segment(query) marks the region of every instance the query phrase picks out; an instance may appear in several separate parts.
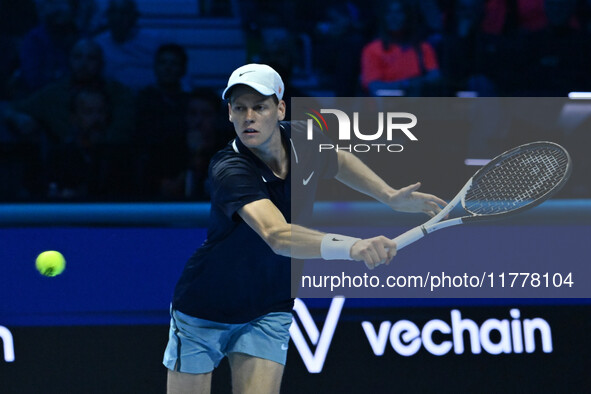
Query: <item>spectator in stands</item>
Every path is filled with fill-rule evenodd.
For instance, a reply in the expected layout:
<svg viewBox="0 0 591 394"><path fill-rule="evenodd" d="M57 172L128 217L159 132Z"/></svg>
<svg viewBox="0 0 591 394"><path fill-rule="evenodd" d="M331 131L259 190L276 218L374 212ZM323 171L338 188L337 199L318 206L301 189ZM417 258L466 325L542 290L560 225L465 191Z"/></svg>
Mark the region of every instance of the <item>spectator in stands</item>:
<svg viewBox="0 0 591 394"><path fill-rule="evenodd" d="M35 135L31 133L23 133L18 131L13 124L9 123L8 119L0 115L0 185L0 201L19 201L38 197L41 192L41 183L40 178L41 170L39 142ZM8 103L0 101L0 114L9 109Z"/></svg>
<svg viewBox="0 0 591 394"><path fill-rule="evenodd" d="M134 120L134 99L130 90L119 83L105 79L102 75L103 59L101 48L94 42L88 39L82 39L76 43L71 52L69 62L71 75L47 86L24 100L15 103L12 111L7 111L6 115L20 130L27 131L37 128L41 130L49 143L59 143L73 140L70 124L70 100L71 92L84 88L101 88L107 93L113 112L106 136L112 142L126 143L130 141Z"/></svg>
<svg viewBox="0 0 591 394"><path fill-rule="evenodd" d="M436 54L432 46L418 37L415 33L416 27L414 15L415 11L411 3L399 0L387 1L383 10L382 27L380 37L366 45L362 50L361 61L361 80L364 88L372 95L390 94L394 89L406 95L414 96L426 93L430 85L434 87L440 78L439 67Z"/></svg>
<svg viewBox="0 0 591 394"><path fill-rule="evenodd" d="M29 32L24 38L22 42L20 55L21 71L24 84L29 93L35 91L51 82L62 78L68 74L68 55L78 36L78 32L74 20L73 11L69 0L40 0L38 5L40 25Z"/></svg>
<svg viewBox="0 0 591 394"><path fill-rule="evenodd" d="M78 90L74 90L71 95L70 120L71 134L73 138L60 144L52 145L49 150L47 163L49 184L48 197L66 199L112 199L124 196L130 191L130 167L127 152L121 145L112 143L107 134L112 110L107 92L98 87L85 87Z"/></svg>
<svg viewBox="0 0 591 394"><path fill-rule="evenodd" d="M486 0L486 11L482 26L484 31L490 34L508 34L531 33L540 31L545 29L549 26L548 5L545 0ZM569 17L568 23L572 28L580 27L580 22L573 12ZM564 1L569 4L569 0Z"/></svg>
<svg viewBox="0 0 591 394"><path fill-rule="evenodd" d="M16 103L4 113L6 119L20 134L37 136L45 146L45 150L50 150L65 144L71 144L79 137L71 123L71 98L73 93L85 89L98 89L106 93L111 110L106 129L100 136L103 143L117 145L122 151L128 147L133 129L134 115L134 100L131 91L117 82L105 80L102 76L102 52L99 46L91 40L83 39L78 42L71 51L70 60L71 75L49 85L25 99Z"/></svg>
<svg viewBox="0 0 591 394"><path fill-rule="evenodd" d="M362 32L362 23L359 19L359 10L350 2L329 5L323 19L317 23L314 38L314 54L315 64L328 80L330 88L334 91L336 96L346 97L355 96L359 93L359 77L360 69L359 60L363 46L366 40ZM336 50L339 48L346 48L346 50ZM280 70L280 75L285 75ZM286 88L286 92L292 91Z"/></svg>
<svg viewBox="0 0 591 394"><path fill-rule="evenodd" d="M15 97L14 84L16 75L19 68L19 61L18 52L15 40L9 37L0 35L0 52L2 55L0 58L0 100L9 100Z"/></svg>
<svg viewBox="0 0 591 394"><path fill-rule="evenodd" d="M154 64L153 68L157 84L148 86L139 92L136 107L137 111L135 143L140 149L139 162L139 176L143 193L153 196L161 195L163 178L177 175L180 167L185 168L185 161L180 152L184 151L186 144L186 130L185 117L188 99L188 94L183 90L181 81L187 70L188 57L184 48L176 44L164 44L158 48L154 57Z"/></svg>
<svg viewBox="0 0 591 394"><path fill-rule="evenodd" d="M125 84L136 91L154 82L152 70L153 56L159 46L160 40L158 36L138 27L137 23L139 16L136 2L132 0L110 0L107 10L108 31L100 34L95 38L104 51L105 57L105 76Z"/></svg>
<svg viewBox="0 0 591 394"><path fill-rule="evenodd" d="M234 137L232 130L222 126L226 124L225 119L222 119L221 103L218 94L209 88L197 88L192 91L189 97L187 112L185 119L187 127L187 145L189 157L189 165L186 174L186 183L185 196L195 200L209 200L209 191L207 181L209 162L213 155Z"/></svg>
<svg viewBox="0 0 591 394"><path fill-rule="evenodd" d="M548 20L545 8L545 0L518 0L516 3L518 19L518 26L526 31L533 32L545 29L548 25Z"/></svg>
<svg viewBox="0 0 591 394"><path fill-rule="evenodd" d="M180 135L161 135L158 143L153 140L144 153L141 175L143 179L142 196L152 199L181 200L185 199L198 200L209 200L209 193L207 187L207 172L210 158L232 138L231 130L226 133L221 126L221 102L217 93L207 88L197 88L187 95L186 110L182 117L183 125Z"/></svg>
<svg viewBox="0 0 591 394"><path fill-rule="evenodd" d="M444 27L444 16L443 11L440 6L441 1L435 0L419 0L417 5L419 14L418 23L420 29L419 34L437 50L438 47L441 40Z"/></svg>
<svg viewBox="0 0 591 394"><path fill-rule="evenodd" d="M504 38L485 32L482 28L482 22L485 15L485 0L456 0L453 9L449 9L447 14L445 32L440 47L440 60L442 76L449 95L455 95L460 91L469 91L478 96L497 96L497 90L494 82L495 76L503 70L509 63L506 59L498 57L498 51L503 45Z"/></svg>
<svg viewBox="0 0 591 394"><path fill-rule="evenodd" d="M591 50L591 43L588 35L583 32L578 23L572 24L578 0L545 0L544 4L548 24L545 28L532 32L524 32L514 40L519 46L519 50L511 60L511 67L506 70L506 85L511 87L511 94L522 96L560 96L564 97L571 91L591 90L591 80L589 76L589 70L591 66L591 59L588 55Z"/></svg>
<svg viewBox="0 0 591 394"><path fill-rule="evenodd" d="M162 136L159 143L150 147L146 161L143 165L144 186L143 195L149 198L173 200L189 199L194 200L209 200L209 194L206 183L209 161L215 152L222 148L232 137L231 131L226 131L221 125L221 103L217 93L207 88L197 88L187 96L186 111L181 118L184 123L181 135L171 136Z"/></svg>
<svg viewBox="0 0 591 394"><path fill-rule="evenodd" d="M99 5L96 0L75 0L74 17L76 25L82 37L91 37L106 28L106 22L104 17L101 12Z"/></svg>

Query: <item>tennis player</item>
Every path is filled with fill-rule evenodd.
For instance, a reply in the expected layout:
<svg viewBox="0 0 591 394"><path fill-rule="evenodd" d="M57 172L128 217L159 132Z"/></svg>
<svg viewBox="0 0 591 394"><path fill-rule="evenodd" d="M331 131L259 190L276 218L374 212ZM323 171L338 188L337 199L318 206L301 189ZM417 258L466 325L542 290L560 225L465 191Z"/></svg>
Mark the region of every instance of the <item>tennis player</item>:
<svg viewBox="0 0 591 394"><path fill-rule="evenodd" d="M381 263L388 263L396 253L396 243L383 236L367 239L360 239L339 234L327 234L292 223L292 215L310 214L316 187L320 178L334 178L355 189L371 196L398 211L424 212L432 216L446 203L435 196L418 192L419 183L397 190L390 187L355 156L346 152L318 153L298 143L305 131L284 121L287 104L283 101L284 85L279 74L268 65L250 64L239 68L231 74L222 98L228 99L229 120L233 123L237 137L213 157L208 171L212 186L210 223L207 239L188 261L176 286L172 303L169 339L163 362L168 369L168 393L209 393L214 369L226 355L230 363L233 392L238 393L278 393L286 359L292 315L293 300L290 295L291 257L362 260L370 270ZM291 211L292 177L302 173L302 182L292 182L305 188L310 201L298 201L299 213Z"/></svg>

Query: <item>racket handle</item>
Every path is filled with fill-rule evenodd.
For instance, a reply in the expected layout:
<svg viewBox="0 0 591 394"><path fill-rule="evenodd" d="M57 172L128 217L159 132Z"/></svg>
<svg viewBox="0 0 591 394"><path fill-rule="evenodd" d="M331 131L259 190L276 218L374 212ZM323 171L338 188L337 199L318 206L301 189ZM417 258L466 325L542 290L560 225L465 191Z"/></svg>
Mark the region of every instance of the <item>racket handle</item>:
<svg viewBox="0 0 591 394"><path fill-rule="evenodd" d="M422 226L418 226L404 233L393 239L397 246L398 251L410 244L424 237L424 233L422 229Z"/></svg>

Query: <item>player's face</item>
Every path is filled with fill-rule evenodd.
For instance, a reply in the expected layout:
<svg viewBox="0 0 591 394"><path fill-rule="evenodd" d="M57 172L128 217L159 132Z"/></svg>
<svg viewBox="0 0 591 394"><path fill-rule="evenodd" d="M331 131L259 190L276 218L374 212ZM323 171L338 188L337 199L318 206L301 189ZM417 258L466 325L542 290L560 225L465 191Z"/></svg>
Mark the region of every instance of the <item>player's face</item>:
<svg viewBox="0 0 591 394"><path fill-rule="evenodd" d="M253 89L245 86L238 86L233 91L228 105L229 111L229 119L233 124L238 137L244 145L250 148L261 149L273 148L275 144L281 144L278 121L285 119L286 103L281 99L277 105L272 97L262 95Z"/></svg>

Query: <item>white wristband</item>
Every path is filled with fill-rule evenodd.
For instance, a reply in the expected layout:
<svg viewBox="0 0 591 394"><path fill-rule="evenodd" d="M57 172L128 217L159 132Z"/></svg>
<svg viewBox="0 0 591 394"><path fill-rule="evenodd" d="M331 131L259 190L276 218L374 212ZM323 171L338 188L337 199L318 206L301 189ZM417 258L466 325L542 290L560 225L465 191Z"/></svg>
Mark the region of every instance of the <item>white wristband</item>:
<svg viewBox="0 0 591 394"><path fill-rule="evenodd" d="M321 244L321 257L325 260L352 260L350 253L351 247L358 241L362 239L353 237L336 234L326 234L323 238Z"/></svg>

